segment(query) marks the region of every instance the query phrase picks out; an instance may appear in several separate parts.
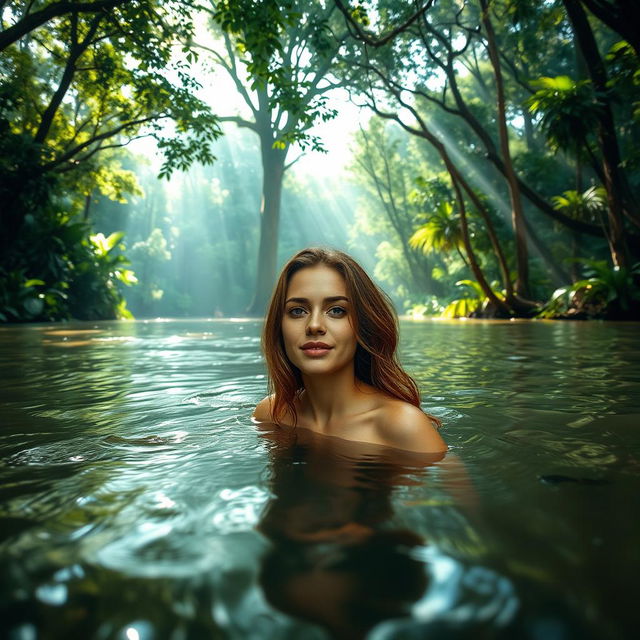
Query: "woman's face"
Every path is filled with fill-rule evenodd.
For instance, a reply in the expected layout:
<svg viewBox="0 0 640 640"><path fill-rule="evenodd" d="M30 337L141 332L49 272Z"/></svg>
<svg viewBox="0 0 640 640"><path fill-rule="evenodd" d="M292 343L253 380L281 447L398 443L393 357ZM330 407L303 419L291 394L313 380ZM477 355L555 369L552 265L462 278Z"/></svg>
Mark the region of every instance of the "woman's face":
<svg viewBox="0 0 640 640"><path fill-rule="evenodd" d="M355 312L352 303L348 298L345 280L339 272L323 264L302 268L294 274L288 285L282 325L282 332L286 354L292 363L305 375L323 375L335 373L353 365L357 344L356 336L352 324L352 317Z"/></svg>

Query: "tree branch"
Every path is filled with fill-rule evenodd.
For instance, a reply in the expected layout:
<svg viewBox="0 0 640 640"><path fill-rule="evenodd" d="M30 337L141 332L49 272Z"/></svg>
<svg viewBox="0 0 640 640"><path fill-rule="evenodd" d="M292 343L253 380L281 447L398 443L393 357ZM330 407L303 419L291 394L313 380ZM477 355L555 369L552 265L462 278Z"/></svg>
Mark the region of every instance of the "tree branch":
<svg viewBox="0 0 640 640"><path fill-rule="evenodd" d="M283 172L285 172L296 163L303 157L307 154L304 152L302 152L293 160L287 164L283 167Z"/></svg>
<svg viewBox="0 0 640 640"><path fill-rule="evenodd" d="M131 137L123 142L106 145L99 144L92 150L86 154L78 158L73 162L62 168L53 169L58 173L64 173L75 170L77 166L85 162L97 153L110 149L126 147L133 141L147 137L148 137L152 134L148 133Z"/></svg>
<svg viewBox="0 0 640 640"><path fill-rule="evenodd" d="M334 0L335 4L344 16L351 34L356 39L361 41L370 46L378 48L383 46L405 30L430 8L434 0L427 0L426 4L418 10L403 23L382 37L376 37L366 32L354 18L341 0Z"/></svg>
<svg viewBox="0 0 640 640"><path fill-rule="evenodd" d="M239 116L216 116L220 122L233 122L239 127L247 128L257 132L257 126L255 122L249 121L244 119Z"/></svg>
<svg viewBox="0 0 640 640"><path fill-rule="evenodd" d="M235 56L230 41L225 43L229 57L228 61L221 53L214 49L200 43L192 42L191 46L195 48L200 49L209 53L215 58L217 62L227 73L234 83L236 89L255 116L256 110L255 106L244 85L241 81L237 71L237 66L235 62ZM225 41L230 40L225 33Z"/></svg>
<svg viewBox="0 0 640 640"><path fill-rule="evenodd" d="M116 136L121 132L131 127L139 125L169 117L168 115L157 115L150 116L127 122L115 128L97 135L73 148L58 158L50 162L45 164L41 167L41 171L44 172L54 169L58 166L73 159L76 155L97 142Z"/></svg>
<svg viewBox="0 0 640 640"><path fill-rule="evenodd" d="M101 0L94 2L74 2L62 1L53 3L40 10L26 16L0 33L0 52L27 34L54 18L70 13L100 13L118 6L126 4L129 0Z"/></svg>
<svg viewBox="0 0 640 640"><path fill-rule="evenodd" d="M72 41L69 55L61 80L42 117L37 131L34 137L34 142L41 145L45 140L50 130L56 113L73 80L76 70L75 65L78 60L90 45L102 18L101 16L94 18L84 39L80 42L77 41L78 16L74 13L71 17L71 35Z"/></svg>

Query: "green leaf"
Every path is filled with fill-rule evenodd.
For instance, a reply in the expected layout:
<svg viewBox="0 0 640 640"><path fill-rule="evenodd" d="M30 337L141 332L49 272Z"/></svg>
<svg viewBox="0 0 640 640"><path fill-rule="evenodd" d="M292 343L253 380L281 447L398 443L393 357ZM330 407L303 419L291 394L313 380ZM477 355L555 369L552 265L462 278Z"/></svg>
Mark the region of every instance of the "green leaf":
<svg viewBox="0 0 640 640"><path fill-rule="evenodd" d="M122 240L125 235L125 231L117 231L110 234L106 239L106 245L108 248L108 252L112 251L118 244Z"/></svg>
<svg viewBox="0 0 640 640"><path fill-rule="evenodd" d="M22 284L26 288L30 288L36 286L41 286L46 285L44 281L40 279L29 279Z"/></svg>
<svg viewBox="0 0 640 640"><path fill-rule="evenodd" d="M455 285L458 286L465 286L471 289L475 293L477 298L481 300L485 298L485 295L483 291L481 286L475 281L468 279L464 279L456 282Z"/></svg>

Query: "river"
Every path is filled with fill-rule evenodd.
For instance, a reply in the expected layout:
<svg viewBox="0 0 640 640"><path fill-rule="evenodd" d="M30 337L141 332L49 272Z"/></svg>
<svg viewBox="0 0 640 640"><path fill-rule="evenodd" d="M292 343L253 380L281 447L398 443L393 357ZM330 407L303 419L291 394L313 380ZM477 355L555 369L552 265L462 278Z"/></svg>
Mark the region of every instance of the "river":
<svg viewBox="0 0 640 640"><path fill-rule="evenodd" d="M527 638L545 640L630 637L635 629L634 590L639 568L640 422L640 324L593 322L401 321L401 359L423 390L423 408L441 418L450 453L440 463L328 438L258 429L250 419L252 408L265 395L266 379L259 348L259 321L215 319L51 324L0 327L0 619L4 636L24 640L70 637L137 640L199 638Z"/></svg>

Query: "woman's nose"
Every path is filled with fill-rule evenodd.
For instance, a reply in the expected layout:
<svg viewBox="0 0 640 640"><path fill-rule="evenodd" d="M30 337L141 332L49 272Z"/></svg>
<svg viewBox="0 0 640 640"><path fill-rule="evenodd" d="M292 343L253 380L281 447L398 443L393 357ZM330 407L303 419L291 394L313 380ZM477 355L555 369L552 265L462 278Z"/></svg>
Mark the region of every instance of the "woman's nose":
<svg viewBox="0 0 640 640"><path fill-rule="evenodd" d="M308 322L306 327L306 331L307 335L325 334L325 330L323 318L323 313L314 311L309 315Z"/></svg>

